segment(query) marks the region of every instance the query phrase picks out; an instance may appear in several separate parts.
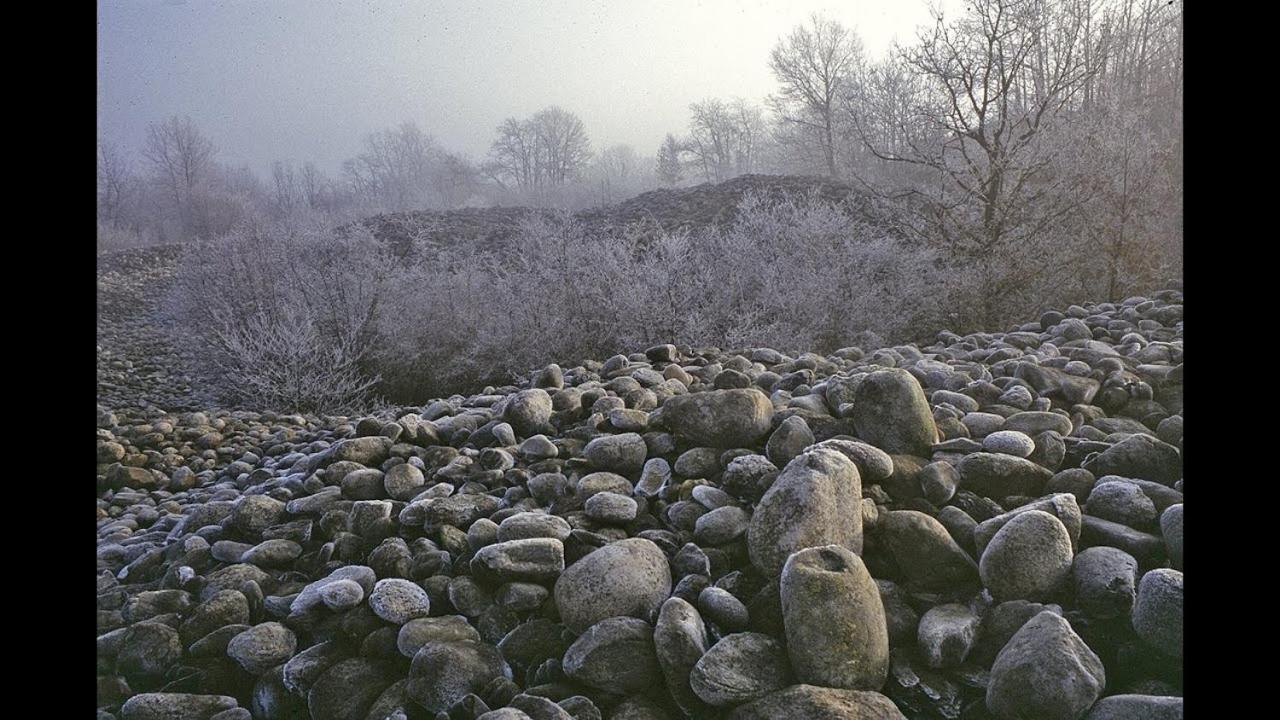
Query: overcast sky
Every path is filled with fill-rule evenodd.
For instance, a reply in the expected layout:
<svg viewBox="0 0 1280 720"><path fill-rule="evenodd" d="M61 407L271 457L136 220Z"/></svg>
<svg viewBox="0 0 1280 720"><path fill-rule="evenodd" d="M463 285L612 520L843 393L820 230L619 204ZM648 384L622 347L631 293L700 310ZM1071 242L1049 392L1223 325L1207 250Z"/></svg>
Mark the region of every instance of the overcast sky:
<svg viewBox="0 0 1280 720"><path fill-rule="evenodd" d="M642 154L653 154L666 132L684 132L690 103L708 97L762 99L777 88L766 63L775 42L816 10L857 30L870 56L879 58L895 40L907 43L930 17L924 0L370 0L366 1L264 0L99 0L98 11L98 135L136 154L148 123L172 115L189 115L218 146L221 160L265 172L273 160L314 161L327 172L336 172L342 160L357 154L363 134L411 120L451 149L478 160L486 153L496 127L506 116L525 117L548 105L557 104L581 116L595 148L629 142ZM949 0L941 4L953 13L960 0Z"/></svg>

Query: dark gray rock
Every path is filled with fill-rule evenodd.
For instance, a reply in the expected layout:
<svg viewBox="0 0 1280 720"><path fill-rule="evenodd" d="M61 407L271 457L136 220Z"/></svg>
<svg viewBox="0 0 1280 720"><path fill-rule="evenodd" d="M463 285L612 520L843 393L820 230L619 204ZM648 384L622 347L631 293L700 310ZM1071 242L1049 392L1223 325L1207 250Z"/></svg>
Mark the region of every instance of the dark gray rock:
<svg viewBox="0 0 1280 720"><path fill-rule="evenodd" d="M1082 518L1080 547L1108 546L1121 549L1134 557L1142 567L1151 567L1161 564L1165 557L1165 545L1161 537L1136 530L1124 525L1085 514Z"/></svg>
<svg viewBox="0 0 1280 720"><path fill-rule="evenodd" d="M1074 559L1072 569L1076 604L1082 611L1091 617L1103 619L1128 616L1132 609L1136 594L1138 563L1130 554L1116 548L1106 547L1093 547L1080 552Z"/></svg>
<svg viewBox="0 0 1280 720"><path fill-rule="evenodd" d="M1138 529L1149 527L1156 519L1157 513L1154 503L1138 486L1123 482L1110 482L1095 484L1084 507L1084 512L1090 515Z"/></svg>
<svg viewBox="0 0 1280 720"><path fill-rule="evenodd" d="M979 579L977 564L952 538L944 526L935 519L921 512L909 510L898 510L881 514L877 526L878 537L902 572L908 583L921 589L942 591L969 584L976 585Z"/></svg>
<svg viewBox="0 0 1280 720"><path fill-rule="evenodd" d="M565 651L562 663L565 672L570 678L601 691L622 694L638 692L662 681L662 672L655 653L654 630L646 621L633 617L610 617L591 626Z"/></svg>
<svg viewBox="0 0 1280 720"><path fill-rule="evenodd" d="M307 695L307 707L312 720L362 720L373 703L394 680L386 668L374 660L367 658L351 658L332 665L315 681Z"/></svg>
<svg viewBox="0 0 1280 720"><path fill-rule="evenodd" d="M238 707L237 699L222 695L206 695L158 692L160 693L144 693L132 696L123 704L120 710L121 720L208 720L220 712Z"/></svg>
<svg viewBox="0 0 1280 720"><path fill-rule="evenodd" d="M855 390L851 417L859 437L888 453L910 454L925 457L930 454L930 446L940 440L930 407L918 380L905 370L894 368L872 372L861 381Z"/></svg>
<svg viewBox="0 0 1280 720"><path fill-rule="evenodd" d="M470 693L480 693L494 678L511 677L511 671L496 648L483 642L465 641L427 642L413 658L408 678L407 691L415 701L433 713L445 712L455 703Z"/></svg>
<svg viewBox="0 0 1280 720"><path fill-rule="evenodd" d="M1134 630L1143 641L1167 656L1182 659L1183 650L1183 572L1168 568L1158 568L1145 573L1140 580L1132 614L1132 623Z"/></svg>
<svg viewBox="0 0 1280 720"><path fill-rule="evenodd" d="M565 566L564 545L559 539L548 537L530 537L488 545L477 552L471 561L472 572L483 578L492 578L502 582L520 581L539 582L551 581L559 577Z"/></svg>
<svg viewBox="0 0 1280 720"><path fill-rule="evenodd" d="M987 708L994 716L1003 720L1022 720L1026 718L1049 720L1079 720L1097 699L1105 686L1105 672L1101 661L1061 616L1045 611L1035 616L1019 629L1001 651L992 667L986 693Z"/></svg>
<svg viewBox="0 0 1280 720"><path fill-rule="evenodd" d="M784 466L815 442L814 434L802 417L792 416L785 419L771 435L766 445L766 455L773 464L780 467Z"/></svg>
<svg viewBox="0 0 1280 720"><path fill-rule="evenodd" d="M961 478L961 485L965 489L982 496L998 499L1010 496L1039 496L1053 472L1026 459L1010 455L982 452L968 455L957 465Z"/></svg>
<svg viewBox="0 0 1280 720"><path fill-rule="evenodd" d="M690 687L690 674L698 661L707 650L707 634L702 618L693 605L678 597L672 597L664 602L658 616L653 635L656 656L668 690L679 708L687 715L696 716L704 712L706 707Z"/></svg>
<svg viewBox="0 0 1280 720"><path fill-rule="evenodd" d="M1099 700L1083 720L1183 720L1183 697L1124 694L1110 696Z"/></svg>
<svg viewBox="0 0 1280 720"><path fill-rule="evenodd" d="M1083 467L1097 476L1112 475L1148 480L1171 486L1182 477L1182 459L1179 449L1146 434L1134 434L1124 439L1102 452L1084 461Z"/></svg>
<svg viewBox="0 0 1280 720"><path fill-rule="evenodd" d="M403 656L412 659L423 646L430 642L449 642L480 641L480 636L477 630L469 624L464 616L457 615L450 616L419 618L408 621L400 629L397 636L397 648Z"/></svg>
<svg viewBox="0 0 1280 720"><path fill-rule="evenodd" d="M621 434L598 437L590 441L584 449L584 455L594 468L598 470L614 472L625 475L637 474L644 465L648 451L644 439L637 433L630 432Z"/></svg>
<svg viewBox="0 0 1280 720"><path fill-rule="evenodd" d="M550 395L544 389L534 388L518 392L509 399L503 411L503 419L508 422L519 436L528 437L539 433L548 427L553 409Z"/></svg>
<svg viewBox="0 0 1280 720"><path fill-rule="evenodd" d="M791 680L786 652L778 641L762 633L742 632L726 636L709 649L698 661L690 674L689 683L695 694L706 703L713 706L735 705L752 701L789 685Z"/></svg>
<svg viewBox="0 0 1280 720"><path fill-rule="evenodd" d="M960 482L960 476L958 470L950 463L938 461L927 464L916 473L916 480L926 499L936 505L943 505L953 497Z"/></svg>

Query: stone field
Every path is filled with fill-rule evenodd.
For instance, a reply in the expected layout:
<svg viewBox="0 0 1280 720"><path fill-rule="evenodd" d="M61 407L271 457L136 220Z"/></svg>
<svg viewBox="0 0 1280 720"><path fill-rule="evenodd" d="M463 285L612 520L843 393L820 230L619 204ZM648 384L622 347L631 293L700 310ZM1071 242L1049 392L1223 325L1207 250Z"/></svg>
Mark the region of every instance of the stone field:
<svg viewBox="0 0 1280 720"><path fill-rule="evenodd" d="M99 719L560 720L693 718L1098 720L1182 718L1183 294L1176 288L1118 302L1066 307L1004 332L940 335L929 346L849 347L828 355L661 345L571 367L543 366L512 385L354 418L203 408L190 379L171 372L164 347L149 348L100 323L97 437L97 702ZM111 294L117 316L137 299Z"/></svg>

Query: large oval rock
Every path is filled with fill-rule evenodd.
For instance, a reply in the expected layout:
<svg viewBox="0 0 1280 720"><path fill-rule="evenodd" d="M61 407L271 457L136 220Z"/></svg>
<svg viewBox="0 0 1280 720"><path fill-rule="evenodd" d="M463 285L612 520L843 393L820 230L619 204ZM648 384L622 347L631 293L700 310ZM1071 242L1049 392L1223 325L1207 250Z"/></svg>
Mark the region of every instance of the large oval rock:
<svg viewBox="0 0 1280 720"><path fill-rule="evenodd" d="M889 698L877 692L839 689L800 684L794 685L737 708L728 716L728 720L907 720Z"/></svg>
<svg viewBox="0 0 1280 720"><path fill-rule="evenodd" d="M782 571L780 590L784 626L792 668L798 680L827 687L850 689L880 689L887 678L889 662L889 645L886 619L878 588L860 558L839 544L800 550L789 557Z"/></svg>
<svg viewBox="0 0 1280 720"><path fill-rule="evenodd" d="M690 686L700 699L712 706L736 705L756 699L787 686L792 681L786 653L778 641L765 634L750 632L742 632L726 636L707 651L696 664L689 678Z"/></svg>
<svg viewBox="0 0 1280 720"><path fill-rule="evenodd" d="M793 459L784 469L757 505L748 528L748 548L752 563L768 576L777 576L790 554L805 548L834 544L842 546L857 554L862 552L861 483L857 468L846 456L830 449L811 449Z"/></svg>
<svg viewBox="0 0 1280 720"><path fill-rule="evenodd" d="M1054 516L1042 511L1034 510L1013 516L992 538L982 555L979 564L980 578L996 600L1023 599L1033 601L1044 601L1060 590L1070 574L1073 556L1070 537L1064 525Z"/></svg>
<svg viewBox="0 0 1280 720"><path fill-rule="evenodd" d="M468 694L479 692L497 677L511 677L510 670L497 649L485 643L470 641L447 642L429 642L421 648L412 660L406 690L413 699L433 713L441 713Z"/></svg>
<svg viewBox="0 0 1280 720"><path fill-rule="evenodd" d="M630 538L609 544L590 553L567 568L556 582L553 594L563 622L572 632L579 633L605 618L623 615L648 619L671 593L671 576L667 558L653 542L640 538Z"/></svg>
<svg viewBox="0 0 1280 720"><path fill-rule="evenodd" d="M978 582L978 565L956 542L938 520L921 512L909 510L898 510L881 514L876 526L880 538L910 585L927 590L946 591L958 585Z"/></svg>
<svg viewBox="0 0 1280 720"><path fill-rule="evenodd" d="M611 617L592 625L565 651L562 663L565 673L576 681L605 692L623 694L641 691L661 681L662 673L654 648L654 629L646 621L633 617Z"/></svg>
<svg viewBox="0 0 1280 720"><path fill-rule="evenodd" d="M1045 610L1024 624L1001 650L992 667L986 695L986 704L991 713L1002 720L1025 720L1032 718L1047 720L1079 720L1100 696L1105 684L1105 670L1099 658L1079 637L1063 617Z"/></svg>
<svg viewBox="0 0 1280 720"><path fill-rule="evenodd" d="M891 454L906 454L927 457L931 454L931 446L940 439L929 403L918 381L908 371L898 368L874 371L866 376L855 390L851 417L858 436L873 445Z"/></svg>
<svg viewBox="0 0 1280 720"><path fill-rule="evenodd" d="M708 391L674 396L666 399L655 414L678 439L688 445L727 448L756 446L770 431L774 408L768 397L758 390L750 388Z"/></svg>

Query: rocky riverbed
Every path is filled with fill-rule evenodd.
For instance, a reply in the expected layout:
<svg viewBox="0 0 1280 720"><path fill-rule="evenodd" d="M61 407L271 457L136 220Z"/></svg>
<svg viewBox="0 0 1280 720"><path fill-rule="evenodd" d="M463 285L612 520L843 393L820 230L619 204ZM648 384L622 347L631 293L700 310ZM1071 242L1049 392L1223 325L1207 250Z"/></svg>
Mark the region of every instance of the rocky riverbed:
<svg viewBox="0 0 1280 720"><path fill-rule="evenodd" d="M265 718L374 719L908 718L1105 719L1182 717L1182 292L1174 289L1117 303L1068 307L1004 333L940 334L933 345L842 349L829 356L662 345L570 368L548 365L517 384L362 418L218 411L106 391L98 412L97 641L98 717L137 720ZM148 387L183 386L165 377Z"/></svg>

